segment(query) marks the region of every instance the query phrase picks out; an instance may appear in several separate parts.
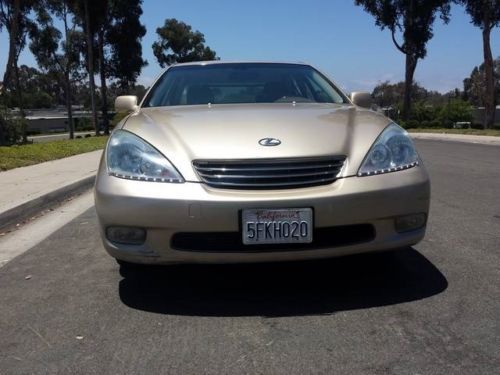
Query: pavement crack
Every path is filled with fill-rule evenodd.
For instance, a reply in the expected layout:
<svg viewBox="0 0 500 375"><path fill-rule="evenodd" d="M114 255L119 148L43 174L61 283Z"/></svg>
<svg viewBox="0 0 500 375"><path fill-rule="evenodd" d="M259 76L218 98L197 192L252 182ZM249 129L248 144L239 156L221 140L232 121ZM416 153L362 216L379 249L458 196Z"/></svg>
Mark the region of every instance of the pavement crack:
<svg viewBox="0 0 500 375"><path fill-rule="evenodd" d="M27 325L27 328L33 332L36 335L50 348L52 348L51 344L42 336L39 332L29 325Z"/></svg>

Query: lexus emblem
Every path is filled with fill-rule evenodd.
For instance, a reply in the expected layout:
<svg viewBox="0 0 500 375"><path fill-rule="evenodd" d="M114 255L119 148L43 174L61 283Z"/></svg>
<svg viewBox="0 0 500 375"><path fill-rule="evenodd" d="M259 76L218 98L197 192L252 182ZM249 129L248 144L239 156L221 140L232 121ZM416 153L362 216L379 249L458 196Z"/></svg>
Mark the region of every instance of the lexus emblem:
<svg viewBox="0 0 500 375"><path fill-rule="evenodd" d="M281 142L279 139L273 138L264 138L259 140L259 144L262 146L277 146L281 144Z"/></svg>

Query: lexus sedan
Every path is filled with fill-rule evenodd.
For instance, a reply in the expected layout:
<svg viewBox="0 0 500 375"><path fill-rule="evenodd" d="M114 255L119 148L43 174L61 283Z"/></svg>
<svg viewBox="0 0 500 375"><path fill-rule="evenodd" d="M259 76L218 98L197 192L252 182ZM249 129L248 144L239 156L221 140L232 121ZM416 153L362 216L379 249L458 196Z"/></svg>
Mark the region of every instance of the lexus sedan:
<svg viewBox="0 0 500 375"><path fill-rule="evenodd" d="M280 261L315 259L367 252L394 250L416 244L424 237L429 207L430 187L428 175L407 132L382 114L372 111L369 94L357 92L347 96L323 74L308 64L239 62L229 63L217 61L173 65L160 75L139 105L135 96L123 96L116 99L116 111L131 113L114 129L103 154L95 185L95 205L105 250L122 264L223 263Z"/></svg>

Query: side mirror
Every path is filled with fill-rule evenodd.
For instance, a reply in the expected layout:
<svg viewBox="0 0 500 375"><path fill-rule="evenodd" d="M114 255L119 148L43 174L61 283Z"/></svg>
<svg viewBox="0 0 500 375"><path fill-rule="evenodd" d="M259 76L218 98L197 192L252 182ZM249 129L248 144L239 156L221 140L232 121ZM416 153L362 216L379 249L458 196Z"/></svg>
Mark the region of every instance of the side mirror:
<svg viewBox="0 0 500 375"><path fill-rule="evenodd" d="M127 95L125 96L118 96L115 100L115 111L118 112L125 112L127 113L136 111L138 108L137 102L138 102L137 96Z"/></svg>
<svg viewBox="0 0 500 375"><path fill-rule="evenodd" d="M350 98L353 103L358 106L370 109L372 104L372 101L371 94L367 92L352 92Z"/></svg>

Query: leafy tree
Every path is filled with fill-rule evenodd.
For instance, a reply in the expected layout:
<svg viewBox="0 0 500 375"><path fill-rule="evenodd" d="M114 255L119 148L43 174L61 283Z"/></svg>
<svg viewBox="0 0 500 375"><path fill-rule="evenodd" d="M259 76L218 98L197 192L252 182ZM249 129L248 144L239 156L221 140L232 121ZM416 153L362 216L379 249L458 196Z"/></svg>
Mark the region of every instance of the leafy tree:
<svg viewBox="0 0 500 375"><path fill-rule="evenodd" d="M152 44L153 52L161 67L164 67L175 63L212 60L218 59L216 52L205 45L205 41L204 34L198 31L193 31L191 26L176 19L166 19L164 25L156 29L158 36L158 40Z"/></svg>
<svg viewBox="0 0 500 375"><path fill-rule="evenodd" d="M33 6L33 1L27 0L0 0L0 32L5 27L9 35L9 49L7 62L3 80L4 88L10 88L15 75L18 58L26 43L26 36L30 25L29 14Z"/></svg>
<svg viewBox="0 0 500 375"><path fill-rule="evenodd" d="M438 118L442 125L446 127L452 127L454 123L459 122L472 122L473 117L472 114L472 106L467 102L460 99L451 99L447 104L442 107L438 114Z"/></svg>
<svg viewBox="0 0 500 375"><path fill-rule="evenodd" d="M493 127L495 120L495 89L494 66L492 53L490 43L490 35L492 30L496 27L500 25L500 0L457 0L457 2L465 6L467 12L471 18L471 22L482 30L484 62L484 78L485 82L483 102L485 107L484 127L489 128Z"/></svg>
<svg viewBox="0 0 500 375"><path fill-rule="evenodd" d="M39 66L46 71L51 73L63 88L68 115L68 121L70 133L70 138L74 139L74 124L72 114L72 78L76 76L79 80L81 77L80 71L81 65L80 57L83 46L83 34L75 29L75 25L69 25L69 11L68 2L64 0L45 0L44 6L37 9L37 23L33 28L30 34L31 39L30 48L36 59ZM54 16L61 20L64 28L64 40L61 32L54 26L53 21Z"/></svg>
<svg viewBox="0 0 500 375"><path fill-rule="evenodd" d="M427 52L426 47L427 42L433 37L433 26L435 19L438 14L445 23L449 21L450 0L355 0L355 4L363 7L366 11L374 16L376 25L383 29L388 28L391 33L392 40L397 49L406 56L405 71L405 85L402 115L404 119L408 118L411 108L411 95L414 73L419 59L425 58ZM398 43L396 36L396 32L401 32L403 37L403 43Z"/></svg>
<svg viewBox="0 0 500 375"><path fill-rule="evenodd" d="M146 33L146 28L140 22L142 0L115 0L112 14L113 22L107 33L107 42L110 48L109 72L109 76L117 80L118 84L121 88L123 93L127 93L135 84L143 67L147 65L147 61L143 60L142 55L142 46L141 41Z"/></svg>
<svg viewBox="0 0 500 375"><path fill-rule="evenodd" d="M4 131L3 136L4 136L2 145L11 145L19 142L22 138L22 130L25 126L25 119L17 117L12 115L4 105L0 105L0 128Z"/></svg>
<svg viewBox="0 0 500 375"><path fill-rule="evenodd" d="M103 124L105 133L109 133L109 125L107 112L108 108L107 79L117 78L125 88L130 84L134 83L146 62L142 58L142 47L140 42L146 31L138 19L142 13L142 0L72 0L74 12L79 23L85 31L87 50L86 54L89 76L91 106L94 114L93 118L96 128L96 134L99 130L97 118L95 91L94 74L99 72L101 84L100 103L102 111Z"/></svg>
<svg viewBox="0 0 500 375"><path fill-rule="evenodd" d="M438 111L440 107L433 106L424 100L415 101L412 107L412 111L410 115L410 119L418 121L420 123L424 123L429 122L436 119Z"/></svg>
<svg viewBox="0 0 500 375"><path fill-rule="evenodd" d="M140 84L130 84L125 92L119 80L114 82L109 85L108 96L109 100L114 100L118 96L126 94L129 95L133 95L137 96L139 101L143 98L147 90L147 88Z"/></svg>
<svg viewBox="0 0 500 375"><path fill-rule="evenodd" d="M475 106L485 106L485 98L486 90L485 86L486 82L485 71L485 64L483 63L478 67L476 66L472 71L470 77L463 80L464 94L464 99L468 101ZM496 103L500 103L500 56L494 60L494 82Z"/></svg>
<svg viewBox="0 0 500 375"><path fill-rule="evenodd" d="M60 86L54 78L52 74L45 74L34 68L22 65L18 68L19 84L20 88L23 93L23 103L26 108L49 108L56 104L59 96L60 96ZM3 105L7 107L19 107L18 96L11 92L5 92L3 98Z"/></svg>
<svg viewBox="0 0 500 375"><path fill-rule="evenodd" d="M96 135L99 135L100 130L99 129L98 116L96 106L96 96L95 81L96 65L95 56L96 44L95 39L98 27L104 13L102 9L105 5L105 1L95 0L70 0L68 4L72 13L74 16L75 23L79 24L85 32L85 38L86 52L85 57L87 68L89 83L89 87L90 105L92 113L92 124L95 130Z"/></svg>
<svg viewBox="0 0 500 375"><path fill-rule="evenodd" d="M102 2L100 8L102 12L97 29L97 44L99 60L99 69L101 84L101 104L104 129L105 133L109 133L107 82L108 78L117 79L124 92L128 91L129 87L135 83L142 69L147 63L142 57L142 49L141 40L147 31L140 21L140 16L142 12L142 0L107 0Z"/></svg>
<svg viewBox="0 0 500 375"><path fill-rule="evenodd" d="M14 87L17 95L21 116L24 117L22 92L19 85L18 66L18 59L21 52L24 48L26 43L26 35L30 25L30 21L28 16L34 4L34 0L0 0L0 32L5 27L9 35L9 45L7 62L3 79L3 90L6 91L10 90ZM0 124L0 145L5 142L4 127ZM27 142L26 132L24 127L23 132L23 141Z"/></svg>
<svg viewBox="0 0 500 375"><path fill-rule="evenodd" d="M372 93L372 96L376 104L381 107L400 106L404 99L405 87L405 82L391 83L389 81L385 81L378 84L374 89ZM444 102L443 95L435 91L429 91L415 82L413 82L411 90L411 102L421 101L425 101L429 104L441 104Z"/></svg>

